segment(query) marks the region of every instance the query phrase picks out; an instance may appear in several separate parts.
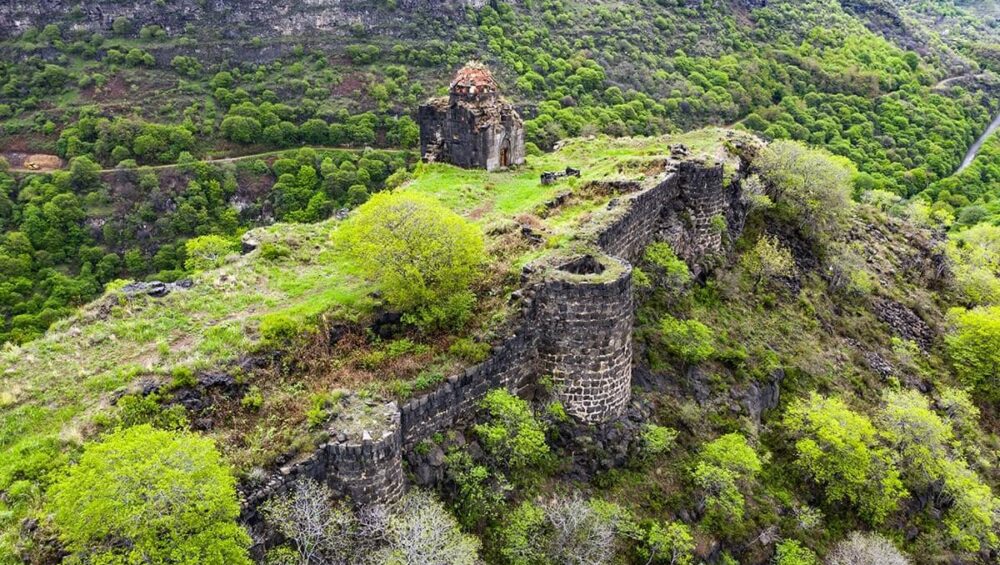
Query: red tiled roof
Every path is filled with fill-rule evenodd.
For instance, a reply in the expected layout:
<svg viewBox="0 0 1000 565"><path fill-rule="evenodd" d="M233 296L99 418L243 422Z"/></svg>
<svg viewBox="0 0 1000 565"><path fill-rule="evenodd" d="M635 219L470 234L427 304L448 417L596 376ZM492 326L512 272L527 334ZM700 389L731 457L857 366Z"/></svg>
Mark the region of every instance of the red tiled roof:
<svg viewBox="0 0 1000 565"><path fill-rule="evenodd" d="M498 86L489 69L480 63L474 62L469 62L458 71L451 84L451 88L462 87L468 88L475 87L478 89L488 89L497 90Z"/></svg>

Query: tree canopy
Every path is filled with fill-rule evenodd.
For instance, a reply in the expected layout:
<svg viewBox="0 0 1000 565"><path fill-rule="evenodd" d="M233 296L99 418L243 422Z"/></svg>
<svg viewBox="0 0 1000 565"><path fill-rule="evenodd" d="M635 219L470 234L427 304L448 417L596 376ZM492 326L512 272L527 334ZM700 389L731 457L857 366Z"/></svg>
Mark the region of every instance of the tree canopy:
<svg viewBox="0 0 1000 565"><path fill-rule="evenodd" d="M460 323L466 319L471 308L472 298L469 285L478 278L485 258L483 237L479 228L431 198L405 192L379 193L357 209L354 215L334 232L335 240L361 272L377 284L391 306L409 314L411 320L421 324L431 325Z"/></svg>
<svg viewBox="0 0 1000 565"><path fill-rule="evenodd" d="M48 508L67 548L73 556L86 562L115 563L211 564L216 565L248 564L249 535L236 522L240 510L235 491L235 480L221 460L212 441L191 433L157 430L147 424L116 432L85 448L78 464L69 468L49 489Z"/></svg>

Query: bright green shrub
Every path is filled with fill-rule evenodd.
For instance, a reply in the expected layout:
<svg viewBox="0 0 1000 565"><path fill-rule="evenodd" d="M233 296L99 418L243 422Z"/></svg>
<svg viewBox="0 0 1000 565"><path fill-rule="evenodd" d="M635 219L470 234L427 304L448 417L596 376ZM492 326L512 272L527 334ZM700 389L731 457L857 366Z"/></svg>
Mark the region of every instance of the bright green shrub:
<svg viewBox="0 0 1000 565"><path fill-rule="evenodd" d="M966 386L973 388L976 392L986 398L993 400L1000 399L1000 335L1000 306L975 308L970 310L955 309L950 314L955 330L945 338L948 354L958 376Z"/></svg>
<svg viewBox="0 0 1000 565"><path fill-rule="evenodd" d="M693 561L693 552L696 546L690 528L681 522L670 522L663 524L657 523L652 524L645 533L638 551L644 561L650 563L674 565L690 565Z"/></svg>
<svg viewBox="0 0 1000 565"><path fill-rule="evenodd" d="M665 349L671 354L678 357L688 363L699 363L708 359L715 353L712 330L697 320L679 320L667 314L660 320L660 336Z"/></svg>
<svg viewBox="0 0 1000 565"><path fill-rule="evenodd" d="M687 264L677 256L669 244L662 242L657 242L650 245L645 249L643 257L644 261L649 264L651 272L665 285L672 288L682 287L691 281L691 276Z"/></svg>
<svg viewBox="0 0 1000 565"><path fill-rule="evenodd" d="M476 425L474 429L485 450L498 465L513 470L522 470L538 466L548 457L549 451L543 427L533 414L527 402L502 389L495 389L486 395L481 404L487 416L487 423Z"/></svg>
<svg viewBox="0 0 1000 565"><path fill-rule="evenodd" d="M642 433L642 450L645 455L650 456L654 456L665 452L671 449L674 445L678 432L674 429L654 424L646 424Z"/></svg>
<svg viewBox="0 0 1000 565"><path fill-rule="evenodd" d="M449 348L450 353L470 363L480 363L486 359L490 351L490 344L485 342L477 342L468 338L459 338Z"/></svg>
<svg viewBox="0 0 1000 565"><path fill-rule="evenodd" d="M820 565L820 561L814 552L803 546L796 540L785 540L777 545L775 557L773 561L774 565Z"/></svg>
<svg viewBox="0 0 1000 565"><path fill-rule="evenodd" d="M288 315L280 312L276 312L267 315L262 318L259 327L259 331L265 342L276 344L286 344L294 340L308 329L301 322L296 320Z"/></svg>
<svg viewBox="0 0 1000 565"><path fill-rule="evenodd" d="M154 393L149 395L131 394L122 396L117 403L118 412L112 424L119 428L127 428L144 424L148 424L156 428L167 430L180 430L186 428L188 424L187 416L183 405L175 404L168 407L164 407L158 394Z"/></svg>
<svg viewBox="0 0 1000 565"><path fill-rule="evenodd" d="M485 258L483 239L480 229L429 197L408 193L379 193L357 210L334 234L335 240L361 272L380 286L389 304L409 314L410 320L425 326L458 325L467 320L474 302L468 286L478 277Z"/></svg>
<svg viewBox="0 0 1000 565"><path fill-rule="evenodd" d="M164 431L143 425L117 432L87 446L78 464L69 468L49 490L46 507L59 531L61 539L74 558L85 562L112 563L214 564L219 565L250 563L247 552L251 537L236 523L240 510L235 491L235 480L223 463L212 441L189 433Z"/></svg>
<svg viewBox="0 0 1000 565"><path fill-rule="evenodd" d="M460 523L467 528L473 528L482 521L497 516L503 507L505 494L511 488L502 476L493 474L486 466L476 464L466 450L456 450L445 456L445 465L448 479L454 483L457 489L454 505L457 517Z"/></svg>
<svg viewBox="0 0 1000 565"><path fill-rule="evenodd" d="M498 534L501 541L499 551L505 562L514 565L524 565L536 563L544 563L544 556L535 541L543 532L545 517L543 509L530 501L523 501L513 512L509 514Z"/></svg>
<svg viewBox="0 0 1000 565"><path fill-rule="evenodd" d="M808 479L824 488L826 500L831 504L848 502L858 508L862 517L872 524L881 523L907 493L902 483L892 453L879 444L879 434L868 418L852 411L839 399L821 397L813 392L808 398L795 401L789 406L783 421L783 426L794 445L795 465Z"/></svg>
<svg viewBox="0 0 1000 565"><path fill-rule="evenodd" d="M186 253L185 268L192 271L199 271L211 269L221 266L228 255L237 251L237 244L234 240L217 235L205 235L188 240L185 244Z"/></svg>
<svg viewBox="0 0 1000 565"><path fill-rule="evenodd" d="M766 235L759 238L753 247L741 257L740 263L743 268L753 279L753 290L757 289L761 283L776 278L790 276L794 273L795 263L790 251L775 238Z"/></svg>
<svg viewBox="0 0 1000 565"><path fill-rule="evenodd" d="M744 494L748 490L762 467L759 457L741 434L734 433L723 436L706 444L692 472L692 477L695 483L704 493L706 520L711 527L721 532L734 523L738 524L743 518L745 505Z"/></svg>
<svg viewBox="0 0 1000 565"><path fill-rule="evenodd" d="M257 385L252 385L241 399L241 406L253 411L258 411L263 405L264 400L262 392Z"/></svg>

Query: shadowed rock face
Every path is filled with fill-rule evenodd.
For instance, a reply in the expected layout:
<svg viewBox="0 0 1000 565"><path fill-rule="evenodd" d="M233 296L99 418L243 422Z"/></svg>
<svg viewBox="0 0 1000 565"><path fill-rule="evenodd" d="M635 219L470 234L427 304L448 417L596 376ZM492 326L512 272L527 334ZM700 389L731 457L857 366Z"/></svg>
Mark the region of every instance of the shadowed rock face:
<svg viewBox="0 0 1000 565"><path fill-rule="evenodd" d="M477 63L470 63L459 70L451 84L449 97L430 100L419 109L418 117L421 133L421 147L423 158L429 162L444 162L467 168L482 168L492 171L522 164L525 158L523 122L513 106L500 96L498 85L487 68Z"/></svg>
<svg viewBox="0 0 1000 565"><path fill-rule="evenodd" d="M19 34L29 27L41 28L50 23L60 22L71 23L74 28L97 32L110 30L113 20L125 16L134 30L150 24L162 25L169 33L181 33L187 23L209 26L217 22L227 37L276 36L315 31L337 31L345 33L353 26L361 26L368 30L397 27L415 13L442 19L462 16L467 6L482 7L487 0L398 0L396 9L387 9L380 3L361 0L288 0L280 3L267 0L173 0L160 4L150 0L4 0L0 5L0 39Z"/></svg>

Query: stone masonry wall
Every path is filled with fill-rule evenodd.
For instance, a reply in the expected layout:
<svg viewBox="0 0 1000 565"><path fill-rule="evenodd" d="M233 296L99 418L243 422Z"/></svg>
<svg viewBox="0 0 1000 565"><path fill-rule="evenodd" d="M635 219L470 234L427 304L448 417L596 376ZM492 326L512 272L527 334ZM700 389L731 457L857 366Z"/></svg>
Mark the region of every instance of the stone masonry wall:
<svg viewBox="0 0 1000 565"><path fill-rule="evenodd" d="M244 522L259 523L257 508L265 499L288 490L299 477L324 481L359 505L394 501L404 490L402 452L437 432L461 423L473 415L479 402L491 389L502 388L519 393L531 388L539 375L552 374L556 393L571 415L587 423L607 422L619 416L630 399L633 313L630 263L637 261L646 245L663 238L694 267L702 254L718 252L722 247L722 233L712 224L715 216L725 217L730 226L742 227L746 211L738 181L728 187L723 186L722 167L682 162L677 171L669 172L651 187L613 202L608 210L613 217L599 229L595 243L607 255L589 258L614 271L588 274L551 272L528 283L523 291L521 318L509 338L495 348L488 360L448 379L440 388L399 408L388 428L377 440L344 441L331 429L332 439L304 461L284 467L265 486L244 497Z"/></svg>
<svg viewBox="0 0 1000 565"><path fill-rule="evenodd" d="M289 492L298 481L307 479L326 484L338 495L350 498L354 503L362 505L393 502L401 496L405 485L402 464L402 452L403 446L398 407L392 402L389 410L394 413L387 430L382 431L375 440L367 431L361 440L351 440L331 427L329 431L330 440L304 459L284 466L261 487L244 496L242 521L254 525L260 522L259 508L266 500Z"/></svg>
<svg viewBox="0 0 1000 565"><path fill-rule="evenodd" d="M617 277L601 281L602 274L589 275L581 280L556 280L547 282L539 300L539 373L552 376L556 396L563 404L568 414L586 423L603 423L620 416L629 402L631 385L632 355L631 339L633 319L631 267L619 260L608 257L607 260L620 263L622 268Z"/></svg>
<svg viewBox="0 0 1000 565"><path fill-rule="evenodd" d="M621 258L631 263L637 262L643 251L655 238L661 218L661 213L666 203L676 199L679 193L680 179L678 173L669 173L655 185L643 191L634 193L613 202L614 208L622 210L620 217L601 231L597 238L597 245L609 255Z"/></svg>
<svg viewBox="0 0 1000 565"><path fill-rule="evenodd" d="M615 201L613 207L623 209L620 216L601 231L597 238L597 245L608 254L633 262L638 261L646 246L658 240L666 241L678 255L690 265L696 274L701 270L701 262L709 256L722 250L722 231L715 225L716 217L729 223L737 222L740 229L746 212L739 204L742 196L737 183L733 185L733 190L727 191L723 182L723 170L721 165L707 165L686 161L680 163L677 171L667 174L650 188Z"/></svg>
<svg viewBox="0 0 1000 565"><path fill-rule="evenodd" d="M504 388L514 392L520 391L529 385L535 374L537 355L537 334L530 323L523 323L518 333L493 350L493 354L481 364L467 369L461 374L452 376L434 392L405 404L401 409L401 433L404 445L410 446L430 437L433 433L446 429L474 411L477 405L491 389ZM528 304L526 320L533 317L533 309Z"/></svg>

